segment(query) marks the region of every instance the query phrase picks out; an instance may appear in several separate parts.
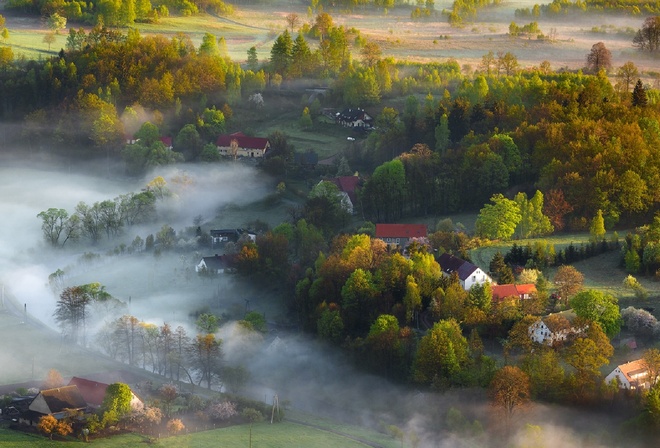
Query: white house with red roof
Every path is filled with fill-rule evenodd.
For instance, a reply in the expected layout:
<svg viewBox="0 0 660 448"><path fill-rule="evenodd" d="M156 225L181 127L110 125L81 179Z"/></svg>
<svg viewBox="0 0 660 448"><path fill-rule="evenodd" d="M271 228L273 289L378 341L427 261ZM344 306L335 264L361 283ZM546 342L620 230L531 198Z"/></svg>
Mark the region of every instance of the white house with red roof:
<svg viewBox="0 0 660 448"><path fill-rule="evenodd" d="M269 142L267 138L253 137L247 136L241 132L236 133L220 135L217 140L216 144L220 155L232 157L263 158L270 147ZM232 146L232 142L236 143L235 150Z"/></svg>
<svg viewBox="0 0 660 448"><path fill-rule="evenodd" d="M456 273L459 279L460 283L464 290L469 291L474 284L492 283L492 279L480 268L473 264L448 253L443 253L438 260L442 272L444 276L450 276L454 273Z"/></svg>
<svg viewBox="0 0 660 448"><path fill-rule="evenodd" d="M423 224L376 224L376 230L375 237L384 241L388 246L405 248L413 238L427 238L427 226Z"/></svg>
<svg viewBox="0 0 660 448"><path fill-rule="evenodd" d="M605 383L609 384L617 379L620 389L646 389L650 388L650 372L644 360L642 359L638 359L618 366L609 374L605 378Z"/></svg>

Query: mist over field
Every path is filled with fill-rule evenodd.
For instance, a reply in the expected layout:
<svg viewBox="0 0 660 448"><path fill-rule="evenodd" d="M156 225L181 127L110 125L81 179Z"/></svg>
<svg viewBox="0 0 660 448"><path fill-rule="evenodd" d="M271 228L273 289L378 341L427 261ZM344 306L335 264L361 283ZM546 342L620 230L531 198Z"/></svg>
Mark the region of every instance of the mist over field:
<svg viewBox="0 0 660 448"><path fill-rule="evenodd" d="M172 166L147 175L139 179L117 178L111 179L79 167L35 168L31 163L21 163L14 160L0 165L0 213L3 218L0 222L0 281L19 303L27 304L28 312L46 323L51 323L56 299L48 286L48 276L59 268L73 275L76 282L66 286L96 281L108 286L108 292L125 301L130 296L144 296L156 288L157 277L153 257L143 259L102 257L103 269L79 263L82 252L92 252L103 255L121 243L129 245L138 234L143 240L149 234L154 234L166 223L178 232L192 225L195 215L212 220L220 208L229 204L243 205L261 198L269 192L269 181L262 176L257 176L252 168L243 166L186 166L184 170ZM53 250L44 242L38 213L52 207L65 209L71 216L79 202L92 203L115 198L120 195L140 191L155 175L164 176L173 195L158 204L159 221L150 224L124 229L122 237L111 241L102 240L98 246L70 243L63 249ZM172 257L182 270L186 267L193 268L199 260L182 260L174 253L163 257L161 264L167 265ZM174 308L177 302L164 288L159 294L160 302ZM112 290L113 284L121 285L117 292ZM97 173L103 173L103 167L97 167Z"/></svg>
<svg viewBox="0 0 660 448"><path fill-rule="evenodd" d="M202 215L205 222L213 220L229 204L244 205L269 195L272 186L249 167L222 167L186 166L185 170L174 167L137 179L109 179L101 174L80 174L78 170L44 169L13 162L0 168L0 282L19 305L26 304L29 315L56 329L52 316L57 299L48 285L48 275L58 269L65 269L67 287L97 281L126 306L119 310L90 309L95 315L89 330L90 335L103 325L106 316L128 313L147 323L181 325L193 334L194 312L205 309L239 319L249 303L250 309L265 313L269 322L285 319L282 305L233 279L202 280L194 272L194 267L203 251L165 252L159 257L147 254L117 256L105 254L121 241L128 243L138 234L143 238L167 223L178 232L192 225L193 216ZM294 409L382 431L392 424L400 429L408 440L417 440L420 447L497 446L486 434L501 431L501 422L486 401L482 390L451 390L443 393L423 392L359 371L336 350L286 331L263 336L248 332L233 322L219 329L227 364L245 366L251 375L243 393L269 403L275 394ZM79 244L54 251L44 243L37 213L51 207L64 208L71 212L80 200L89 204L140 189L157 174L165 178L175 195L159 208L160 220L149 226L127 229L119 241L103 242L98 248ZM544 427L532 435L549 447L578 446L591 434L608 425L606 416L585 416L566 408L535 405L524 418ZM29 362L36 363L37 376L52 366L39 364L47 361L35 346L22 346L19 351L27 354L23 371L30 371ZM11 366L17 363L16 347L1 344L0 363ZM467 429L447 430L449 409L458 409ZM102 255L97 262L80 262L80 254L91 250ZM521 427L515 446L523 446L531 438L529 429ZM58 355L74 375L77 368L66 363L69 352L60 348Z"/></svg>

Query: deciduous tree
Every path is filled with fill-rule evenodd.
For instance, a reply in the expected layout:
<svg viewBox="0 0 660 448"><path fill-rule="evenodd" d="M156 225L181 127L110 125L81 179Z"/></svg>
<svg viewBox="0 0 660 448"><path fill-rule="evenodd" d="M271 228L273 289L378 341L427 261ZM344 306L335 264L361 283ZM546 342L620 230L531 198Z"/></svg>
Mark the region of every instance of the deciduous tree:
<svg viewBox="0 0 660 448"><path fill-rule="evenodd" d="M613 295L590 289L577 293L574 297L570 299L569 304L578 317L591 321L595 321L599 323L607 335L611 337L617 334L620 329L621 318L617 299Z"/></svg>
<svg viewBox="0 0 660 448"><path fill-rule="evenodd" d="M57 303L54 315L55 320L61 328L64 335L68 336L73 343L81 343L85 346L86 326L87 320L89 316L88 307L91 301L91 297L85 289L79 286L74 287L69 287L63 290Z"/></svg>
<svg viewBox="0 0 660 448"><path fill-rule="evenodd" d="M190 345L188 351L192 367L199 373L199 384L205 381L209 390L212 384L218 375L221 365L223 356L222 353L222 340L217 338L212 334L198 334Z"/></svg>
<svg viewBox="0 0 660 448"><path fill-rule="evenodd" d="M501 409L504 413L507 424L507 428L513 414L516 409L525 406L530 400L530 383L528 375L518 367L514 366L506 366L497 371L489 387L489 396L494 406Z"/></svg>
<svg viewBox="0 0 660 448"><path fill-rule="evenodd" d="M459 324L453 319L438 321L429 332L420 340L415 358L413 369L415 381L428 384L434 383L438 385L449 382L459 373L469 359L468 344L461 331Z"/></svg>
<svg viewBox="0 0 660 448"><path fill-rule="evenodd" d="M593 73L598 73L601 69L608 70L611 68L611 52L608 50L603 42L598 42L592 46L591 50L586 59L587 64L587 68Z"/></svg>
<svg viewBox="0 0 660 448"><path fill-rule="evenodd" d="M642 50L647 50L650 52L654 52L660 49L660 16L655 16L646 18L641 28L637 32L633 40L633 45Z"/></svg>
<svg viewBox="0 0 660 448"><path fill-rule="evenodd" d="M481 209L476 222L476 230L479 235L492 239L496 239L509 240L514 234L515 230L521 219L521 215L519 207L517 203L504 197L502 194L496 194L491 197L492 204L487 204Z"/></svg>
<svg viewBox="0 0 660 448"><path fill-rule="evenodd" d="M566 304L570 298L583 288L584 275L572 266L563 265L558 268L554 278L554 282L561 299Z"/></svg>

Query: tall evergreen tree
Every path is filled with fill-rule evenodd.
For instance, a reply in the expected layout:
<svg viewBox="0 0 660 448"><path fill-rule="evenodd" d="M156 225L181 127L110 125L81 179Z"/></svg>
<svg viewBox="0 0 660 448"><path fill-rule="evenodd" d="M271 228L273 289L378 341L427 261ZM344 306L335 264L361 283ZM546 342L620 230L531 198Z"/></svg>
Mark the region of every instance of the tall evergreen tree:
<svg viewBox="0 0 660 448"><path fill-rule="evenodd" d="M633 90L632 95L632 106L642 107L646 106L648 101L646 91L640 78L638 80Z"/></svg>
<svg viewBox="0 0 660 448"><path fill-rule="evenodd" d="M293 42L289 33L286 29L275 41L271 49L271 57L270 59L272 72L279 74L284 77L288 74L289 69L292 59Z"/></svg>

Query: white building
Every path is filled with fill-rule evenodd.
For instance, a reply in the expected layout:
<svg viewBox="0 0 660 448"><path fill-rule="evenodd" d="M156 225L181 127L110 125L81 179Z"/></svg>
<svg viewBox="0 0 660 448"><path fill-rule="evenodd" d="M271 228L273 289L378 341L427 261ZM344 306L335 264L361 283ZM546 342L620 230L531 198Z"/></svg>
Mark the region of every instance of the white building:
<svg viewBox="0 0 660 448"><path fill-rule="evenodd" d="M617 379L621 389L648 389L650 386L650 372L643 359L638 359L618 366L609 374L605 378L605 382L608 384Z"/></svg>

